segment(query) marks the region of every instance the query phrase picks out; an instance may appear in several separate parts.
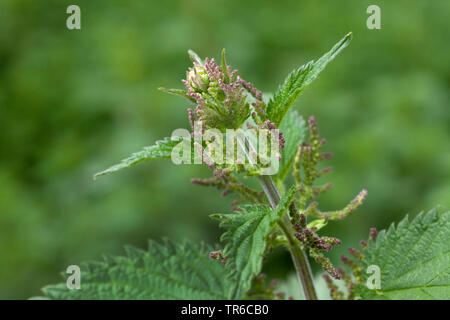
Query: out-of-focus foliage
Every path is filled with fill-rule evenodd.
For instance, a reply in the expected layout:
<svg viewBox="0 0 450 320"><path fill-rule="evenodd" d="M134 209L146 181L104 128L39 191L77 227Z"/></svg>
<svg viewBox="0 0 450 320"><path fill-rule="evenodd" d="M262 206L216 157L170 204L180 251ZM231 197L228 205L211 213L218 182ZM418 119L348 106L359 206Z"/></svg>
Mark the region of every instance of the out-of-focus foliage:
<svg viewBox="0 0 450 320"><path fill-rule="evenodd" d="M382 11L382 30L368 30L366 8L374 1L332 0L240 1L236 0L132 1L58 1L2 0L0 4L0 203L0 298L24 298L40 294L40 286L60 281L58 272L68 265L99 258L102 253L120 254L125 243L144 248L148 238L166 237L178 240L186 238L217 243L220 231L208 214L229 211L229 200L212 190L191 185L189 177L211 175L207 168L196 165L175 166L169 161L148 163L93 182L92 175L131 153L170 134L172 128L188 128L187 117L180 109L186 109L186 101L157 91L158 87L183 87L179 81L190 64L186 51L193 48L201 56L219 56L222 48L227 48L228 63L240 70L240 74L265 92L274 91L290 70L318 57L350 30L354 33L352 43L303 94L293 108L305 117L314 114L328 143L325 149L335 154L332 164L335 170L328 178L336 185L320 203L323 209L344 206L349 196L366 187L370 194L359 212L343 222L331 222L325 227L344 241L343 250L365 236L369 226L384 228L404 215L439 205L450 206L450 133L449 92L450 70L448 32L449 2L422 0L376 1ZM268 275L281 277L291 271L289 257L275 252L266 267ZM77 3L81 7L82 29L70 31L66 27L66 6Z"/></svg>

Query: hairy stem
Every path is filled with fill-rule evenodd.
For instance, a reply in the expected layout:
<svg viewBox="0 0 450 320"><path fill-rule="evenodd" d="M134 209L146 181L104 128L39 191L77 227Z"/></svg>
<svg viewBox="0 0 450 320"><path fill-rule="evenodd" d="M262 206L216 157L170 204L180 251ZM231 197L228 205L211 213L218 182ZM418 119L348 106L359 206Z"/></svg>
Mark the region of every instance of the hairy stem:
<svg viewBox="0 0 450 320"><path fill-rule="evenodd" d="M280 222L279 220L279 225L286 236L289 243L289 250L298 276L303 289L306 300L317 300L317 297L314 285L311 269L305 253L300 247L293 234L289 218L286 214ZM268 199L269 199L271 206L275 209L281 199L280 194L274 182L270 176L260 176L259 180Z"/></svg>

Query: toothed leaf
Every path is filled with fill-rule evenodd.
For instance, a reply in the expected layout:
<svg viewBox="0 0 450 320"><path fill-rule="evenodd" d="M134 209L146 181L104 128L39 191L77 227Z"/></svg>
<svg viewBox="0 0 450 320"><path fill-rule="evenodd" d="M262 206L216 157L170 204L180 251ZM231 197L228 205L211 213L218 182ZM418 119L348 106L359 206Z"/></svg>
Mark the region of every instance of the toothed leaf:
<svg viewBox="0 0 450 320"><path fill-rule="evenodd" d="M230 291L234 285L228 276L224 267L220 261L213 260L208 257L209 248L203 245L199 246L186 242L179 244L168 242L162 244L150 240L148 250L142 250L127 246L125 256L107 257L101 262L89 263L84 265L81 270L81 278L80 289L68 289L65 283L47 286L42 289L47 298L68 300L77 299L166 299L231 299Z"/></svg>
<svg viewBox="0 0 450 320"><path fill-rule="evenodd" d="M396 227L393 223L388 230L379 233L375 243L371 241L368 248L364 252L365 257L362 263L362 273L363 281L356 289L357 294L363 299L442 299L446 300L450 299L450 211L440 213L435 209L425 213L419 214L413 221L409 221L407 216ZM367 279L373 274L365 272L370 265L376 265L380 268L381 276L381 282L380 289L369 289L366 285Z"/></svg>
<svg viewBox="0 0 450 320"><path fill-rule="evenodd" d="M304 120L297 111L291 110L283 120L279 129L283 133L283 137L285 140L284 148L281 149L282 153L282 157L279 166L279 170L276 179L282 182L289 171L294 161L298 148L299 144L303 142L305 137L306 125Z"/></svg>
<svg viewBox="0 0 450 320"><path fill-rule="evenodd" d="M179 89L169 89L161 87L160 86L159 90L164 92L182 97L188 100L193 103L196 103L196 101L193 97L189 96L185 90Z"/></svg>
<svg viewBox="0 0 450 320"><path fill-rule="evenodd" d="M311 61L290 73L283 84L280 87L268 104L267 111L269 119L279 125L289 109L298 97L311 82L316 79L318 75L325 67L333 59L348 45L353 35L349 33L342 39L328 52L316 61Z"/></svg>
<svg viewBox="0 0 450 320"><path fill-rule="evenodd" d="M146 147L141 151L134 153L129 157L123 160L118 164L114 165L109 168L94 175L94 180L101 176L115 172L125 168L128 168L142 162L153 160L162 159L170 159L171 157L172 149L180 143L181 139L177 139L171 140L171 138L164 138L166 139L157 141L155 145L150 146Z"/></svg>
<svg viewBox="0 0 450 320"><path fill-rule="evenodd" d="M227 261L226 266L231 272L234 281L239 284L235 289L233 295L238 298L243 296L250 287L253 277L261 273L263 255L266 248L266 238L277 222L283 216L292 200L295 193L295 188L291 188L282 199L276 209L272 210L269 206L263 205L248 205L240 207L244 212L228 214L220 214L212 215L212 217L221 220L220 227L227 229L220 239L225 243L223 254Z"/></svg>

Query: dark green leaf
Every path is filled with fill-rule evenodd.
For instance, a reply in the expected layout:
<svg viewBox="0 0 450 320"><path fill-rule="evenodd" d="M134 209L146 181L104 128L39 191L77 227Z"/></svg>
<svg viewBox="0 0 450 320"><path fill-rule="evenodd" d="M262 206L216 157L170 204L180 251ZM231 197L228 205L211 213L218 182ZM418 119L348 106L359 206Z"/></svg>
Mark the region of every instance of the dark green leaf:
<svg viewBox="0 0 450 320"><path fill-rule="evenodd" d="M220 226L228 230L222 235L221 239L225 244L224 255L228 260L226 264L227 268L231 269L232 275L236 285L233 295L237 298L241 298L246 292L250 288L253 277L261 272L263 255L266 248L266 238L278 221L282 217L292 200L295 193L295 188L291 188L283 198L275 211L266 205L250 205L242 206L243 212L228 214L220 214L212 215L212 217L221 220Z"/></svg>
<svg viewBox="0 0 450 320"><path fill-rule="evenodd" d="M233 284L227 275L224 267L221 262L209 258L207 253L211 250L205 246L197 246L187 242L176 244L169 242L161 244L151 240L147 251L130 247L126 247L126 256L112 257L105 258L104 262L87 263L81 270L81 278L80 289L68 289L65 283L43 287L44 294L51 299L187 299L231 299L231 291Z"/></svg>

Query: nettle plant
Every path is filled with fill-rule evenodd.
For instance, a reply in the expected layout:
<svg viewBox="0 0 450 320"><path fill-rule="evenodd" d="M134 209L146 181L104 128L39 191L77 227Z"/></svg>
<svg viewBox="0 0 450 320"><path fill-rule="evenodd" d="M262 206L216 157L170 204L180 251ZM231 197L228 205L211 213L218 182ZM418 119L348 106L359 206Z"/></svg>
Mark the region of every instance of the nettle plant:
<svg viewBox="0 0 450 320"><path fill-rule="evenodd" d="M322 162L332 158L332 153L321 152L326 142L321 138L314 116L305 122L298 112L291 110L293 104L303 91L318 75L350 42L352 36L350 32L328 52L316 61L312 61L291 72L269 100L249 82L245 81L227 64L223 50L220 64L213 59L202 60L193 52L189 51L193 64L183 82L185 89L161 89L187 99L194 107L187 110L191 128L187 135L176 135L157 142L108 169L97 174L95 178L150 160L167 159L187 163L205 163L213 172L213 177L206 179L191 179L194 184L214 187L222 191L223 196L234 195L230 214L211 214L225 231L221 238L221 247L214 248L204 244L164 242L150 241L147 251L127 246L125 256L108 256L101 262L85 264L81 270L81 289L69 289L66 283L48 286L43 289L46 297L53 299L287 299L290 295L280 291L274 282L267 283L261 271L266 256L280 245L290 252L305 299L319 299L315 286L320 278L313 278L308 257L320 265L332 299L450 299L450 212L441 212L435 209L419 215L410 222L407 217L396 226L392 224L387 231L370 230L368 240L361 240L359 249L349 248L349 255L341 257L343 268L335 267L326 254L342 241L325 233L327 224L344 219L359 207L367 196L367 191L363 189L345 208L333 211L322 211L316 199L331 189L332 183L317 185L316 180L332 169L321 167ZM217 161L230 151L223 143L228 129L255 130L264 136L273 154L256 152L255 140L232 136L231 161ZM276 173L264 174L265 169L276 160ZM246 181L259 180L261 190L253 189ZM241 150L245 156L244 160L236 158L233 152ZM213 130L213 134L203 137L208 130ZM286 179L290 171L294 179ZM293 186L288 186L288 181L294 181Z"/></svg>

